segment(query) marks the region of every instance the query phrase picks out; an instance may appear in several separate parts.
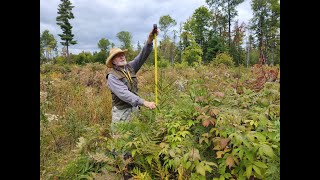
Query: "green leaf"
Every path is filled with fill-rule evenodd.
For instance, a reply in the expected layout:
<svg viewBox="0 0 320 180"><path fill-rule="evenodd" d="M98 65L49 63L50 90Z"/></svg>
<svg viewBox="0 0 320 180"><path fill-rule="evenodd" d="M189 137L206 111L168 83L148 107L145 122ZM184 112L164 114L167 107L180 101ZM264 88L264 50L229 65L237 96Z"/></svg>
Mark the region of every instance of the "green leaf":
<svg viewBox="0 0 320 180"><path fill-rule="evenodd" d="M158 145L162 148L164 148L168 145L166 143L162 142Z"/></svg>
<svg viewBox="0 0 320 180"><path fill-rule="evenodd" d="M238 129L242 132L246 131L246 130L245 126L241 125L237 127L239 128Z"/></svg>
<svg viewBox="0 0 320 180"><path fill-rule="evenodd" d="M128 142L126 145L126 146L131 147L132 147L133 143L134 142Z"/></svg>
<svg viewBox="0 0 320 180"><path fill-rule="evenodd" d="M219 168L217 169L220 174L224 174L226 170L226 166L225 161L223 161L219 164Z"/></svg>
<svg viewBox="0 0 320 180"><path fill-rule="evenodd" d="M254 120L244 120L245 124L246 123L253 121Z"/></svg>
<svg viewBox="0 0 320 180"><path fill-rule="evenodd" d="M189 120L188 123L189 127L190 127L195 124L193 120Z"/></svg>
<svg viewBox="0 0 320 180"><path fill-rule="evenodd" d="M177 148L175 149L177 154L181 154L181 149L179 148Z"/></svg>
<svg viewBox="0 0 320 180"><path fill-rule="evenodd" d="M210 128L212 129L208 132L213 133L215 131L217 131L217 128L213 127L215 128Z"/></svg>
<svg viewBox="0 0 320 180"><path fill-rule="evenodd" d="M253 162L254 155L253 152L250 151L246 151L246 156L250 162Z"/></svg>
<svg viewBox="0 0 320 180"><path fill-rule="evenodd" d="M246 140L243 141L243 142L245 146L249 148L250 150L252 148L251 144Z"/></svg>
<svg viewBox="0 0 320 180"><path fill-rule="evenodd" d="M225 177L222 175L221 174L219 180L225 180Z"/></svg>
<svg viewBox="0 0 320 180"><path fill-rule="evenodd" d="M168 162L168 166L171 167L172 167L173 163L173 160L169 160Z"/></svg>
<svg viewBox="0 0 320 180"><path fill-rule="evenodd" d="M175 153L173 149L171 149L170 151L169 149L169 154L171 157L175 157Z"/></svg>
<svg viewBox="0 0 320 180"><path fill-rule="evenodd" d="M261 171L260 170L257 166L253 165L253 168L256 173L261 176Z"/></svg>
<svg viewBox="0 0 320 180"><path fill-rule="evenodd" d="M246 180L245 177L246 176L241 176L240 174L239 179L240 180Z"/></svg>
<svg viewBox="0 0 320 180"><path fill-rule="evenodd" d="M203 144L201 143L203 142L205 138L203 137L199 139L199 144Z"/></svg>
<svg viewBox="0 0 320 180"><path fill-rule="evenodd" d="M246 169L246 175L248 179L251 175L252 173L252 165L249 165Z"/></svg>
<svg viewBox="0 0 320 180"><path fill-rule="evenodd" d="M151 165L151 162L153 157L150 155L146 157L147 162Z"/></svg>
<svg viewBox="0 0 320 180"><path fill-rule="evenodd" d="M211 173L212 169L209 165L204 165L205 172L206 171L207 171Z"/></svg>
<svg viewBox="0 0 320 180"><path fill-rule="evenodd" d="M264 155L263 150L262 148L259 148L258 152L260 156L263 156Z"/></svg>
<svg viewBox="0 0 320 180"><path fill-rule="evenodd" d="M239 152L239 156L241 160L242 160L244 152L245 151L241 150Z"/></svg>
<svg viewBox="0 0 320 180"><path fill-rule="evenodd" d="M225 131L223 131L220 133L222 137L227 137L227 132Z"/></svg>
<svg viewBox="0 0 320 180"><path fill-rule="evenodd" d="M186 152L183 156L182 161L187 162L188 158L189 158L189 154L187 153Z"/></svg>
<svg viewBox="0 0 320 180"><path fill-rule="evenodd" d="M213 150L221 150L221 149L220 145L215 145L217 146L214 146Z"/></svg>
<svg viewBox="0 0 320 180"><path fill-rule="evenodd" d="M191 162L189 160L186 164L186 169L187 169L191 166Z"/></svg>
<svg viewBox="0 0 320 180"><path fill-rule="evenodd" d="M204 176L205 176L205 170L203 164L204 163L199 163L196 167L196 172Z"/></svg>
<svg viewBox="0 0 320 180"><path fill-rule="evenodd" d="M274 155L273 149L268 145L264 144L265 145L261 145L263 146L261 147L264 153L270 157L273 157Z"/></svg>
<svg viewBox="0 0 320 180"><path fill-rule="evenodd" d="M253 119L251 122L250 120L250 122L251 127L254 123Z"/></svg>
<svg viewBox="0 0 320 180"><path fill-rule="evenodd" d="M263 162L259 161L255 161L254 164L259 167L263 168L267 168L267 167Z"/></svg>
<svg viewBox="0 0 320 180"><path fill-rule="evenodd" d="M215 163L213 162L206 162L207 165L209 165L217 167L219 166Z"/></svg>
<svg viewBox="0 0 320 180"><path fill-rule="evenodd" d="M135 149L131 151L132 157L134 157L137 150L138 149Z"/></svg>
<svg viewBox="0 0 320 180"><path fill-rule="evenodd" d="M225 178L229 178L232 177L230 173L225 173L224 176Z"/></svg>
<svg viewBox="0 0 320 180"><path fill-rule="evenodd" d="M233 149L231 154L234 155L239 151L240 151L240 148L235 148L237 149ZM229 135L229 137L230 137L230 136Z"/></svg>
<svg viewBox="0 0 320 180"><path fill-rule="evenodd" d="M249 133L245 136L252 142L254 142L255 139L253 133Z"/></svg>
<svg viewBox="0 0 320 180"><path fill-rule="evenodd" d="M176 157L174 159L174 164L176 167L179 163L180 165L180 158Z"/></svg>
<svg viewBox="0 0 320 180"><path fill-rule="evenodd" d="M217 129L215 134L217 137L220 133L219 129L218 131Z"/></svg>
<svg viewBox="0 0 320 180"><path fill-rule="evenodd" d="M189 131L181 131L176 134L178 134L185 138L186 135L191 133L187 132Z"/></svg>
<svg viewBox="0 0 320 180"><path fill-rule="evenodd" d="M266 137L262 134L258 132L257 132L253 135L261 142L265 142L266 141Z"/></svg>

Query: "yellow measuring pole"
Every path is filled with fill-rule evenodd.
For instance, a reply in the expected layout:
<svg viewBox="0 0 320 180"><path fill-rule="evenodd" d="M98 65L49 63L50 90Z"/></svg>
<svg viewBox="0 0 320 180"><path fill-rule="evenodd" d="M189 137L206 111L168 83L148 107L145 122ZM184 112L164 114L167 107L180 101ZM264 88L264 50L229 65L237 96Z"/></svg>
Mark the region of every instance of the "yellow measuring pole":
<svg viewBox="0 0 320 180"><path fill-rule="evenodd" d="M155 59L154 57L155 61L155 103L157 107L158 104L158 79L157 74L158 76L157 68L158 70L157 65L157 36L158 35L154 34L154 38L155 52Z"/></svg>

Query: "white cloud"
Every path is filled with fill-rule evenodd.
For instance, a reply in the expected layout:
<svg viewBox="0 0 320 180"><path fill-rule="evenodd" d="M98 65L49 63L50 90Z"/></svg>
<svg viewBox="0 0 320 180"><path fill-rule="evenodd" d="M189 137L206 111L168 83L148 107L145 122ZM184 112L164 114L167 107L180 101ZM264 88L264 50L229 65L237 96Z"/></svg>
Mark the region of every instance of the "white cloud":
<svg viewBox="0 0 320 180"><path fill-rule="evenodd" d="M142 45L152 28L153 24L158 24L160 17L166 15L170 15L177 23L176 27L172 28L178 30L180 22L185 22L193 13L196 9L203 5L206 5L205 0L138 0L119 0L115 1L105 0L71 0L73 6L75 6L72 11L75 17L76 18L69 21L73 27L72 31L74 35L75 40L77 40L78 44L70 46L70 51L75 54L84 51L98 51L97 43L102 38L107 38L117 46L121 46L116 34L121 31L129 31L133 37L132 42L135 47L139 41ZM47 29L53 34L60 43L60 38L57 34L62 32L60 28L56 23L57 11L60 0L40 0L40 33ZM245 2L238 7L239 15L237 18L247 20L252 17L249 3L250 0L245 0ZM63 48L59 42L59 49ZM161 31L158 37L161 38Z"/></svg>
<svg viewBox="0 0 320 180"><path fill-rule="evenodd" d="M235 19L239 19L239 23L240 25L243 21L247 26L251 17L252 19L252 13L251 9L250 0L245 0L243 3L239 4L238 8L237 6L238 13L238 17Z"/></svg>

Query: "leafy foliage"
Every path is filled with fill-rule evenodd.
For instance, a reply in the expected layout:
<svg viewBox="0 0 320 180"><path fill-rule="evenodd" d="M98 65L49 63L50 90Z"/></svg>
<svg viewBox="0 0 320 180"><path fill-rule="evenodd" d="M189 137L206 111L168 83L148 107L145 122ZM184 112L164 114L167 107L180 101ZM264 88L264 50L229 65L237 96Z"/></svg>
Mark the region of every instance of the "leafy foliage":
<svg viewBox="0 0 320 180"><path fill-rule="evenodd" d="M130 32L126 31L122 31L118 33L117 32L117 37L120 41L122 44L120 48L125 49L131 50L132 49L132 45L131 40L132 42L132 36Z"/></svg>
<svg viewBox="0 0 320 180"><path fill-rule="evenodd" d="M41 52L40 57L42 57L46 59L48 63L50 57L51 59L52 57L52 51L57 51L57 42L53 35L54 34L50 34L49 30L44 30L41 35L40 38L40 46Z"/></svg>
<svg viewBox="0 0 320 180"><path fill-rule="evenodd" d="M104 38L101 38L98 43L97 46L98 44L99 49L101 49L101 51L108 51L110 45L111 45L108 39Z"/></svg>
<svg viewBox="0 0 320 180"><path fill-rule="evenodd" d="M168 38L167 37L167 33L169 29L177 24L175 20L170 17L172 16L168 15L163 15L165 16L161 16L159 22L159 29L164 32L164 39Z"/></svg>
<svg viewBox="0 0 320 180"><path fill-rule="evenodd" d="M214 59L213 59L211 64L215 66L222 64L224 64L224 65L233 67L234 66L234 62L232 57L229 54L225 53L219 53L219 55L218 53Z"/></svg>
<svg viewBox="0 0 320 180"><path fill-rule="evenodd" d="M182 62L186 62L191 66L196 66L200 64L202 60L202 57L201 57L203 53L201 48L200 47L195 41L191 41L191 45L186 48L183 52L182 57Z"/></svg>
<svg viewBox="0 0 320 180"><path fill-rule="evenodd" d="M143 107L131 122L124 122L109 126L111 118L110 113L111 107L101 103L112 97L101 99L110 93L103 90L103 82L91 80L100 73L105 71L100 64L90 64L83 66L57 67L53 65L42 66L40 77L41 94L40 119L41 177L46 178L79 179L83 178L92 179L119 179L123 178L146 179L280 179L280 95L279 70L275 67L257 66L252 69L235 68L226 66L205 66L177 68L168 67L160 69L159 96L158 114ZM144 66L139 73L141 95L152 99L153 96L147 96L153 88L153 74L152 67ZM258 90L246 80L255 79L263 74L268 80L259 82L263 84ZM237 83L241 93L233 85ZM52 118L53 114L59 115L56 119ZM236 76L240 69L241 76ZM103 120L107 113L109 118ZM62 166L56 167L57 162ZM278 72L277 76L272 72ZM101 75L101 81L105 78Z"/></svg>

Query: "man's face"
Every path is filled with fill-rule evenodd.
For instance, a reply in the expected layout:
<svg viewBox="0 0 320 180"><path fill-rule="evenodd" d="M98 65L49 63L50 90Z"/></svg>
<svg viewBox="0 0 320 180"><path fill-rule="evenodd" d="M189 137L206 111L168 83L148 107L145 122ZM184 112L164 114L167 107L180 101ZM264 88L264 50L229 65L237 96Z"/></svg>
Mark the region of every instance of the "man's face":
<svg viewBox="0 0 320 180"><path fill-rule="evenodd" d="M125 55L124 53L119 53L115 55L113 59L113 64L117 65L118 66L123 66L127 64L126 60Z"/></svg>

